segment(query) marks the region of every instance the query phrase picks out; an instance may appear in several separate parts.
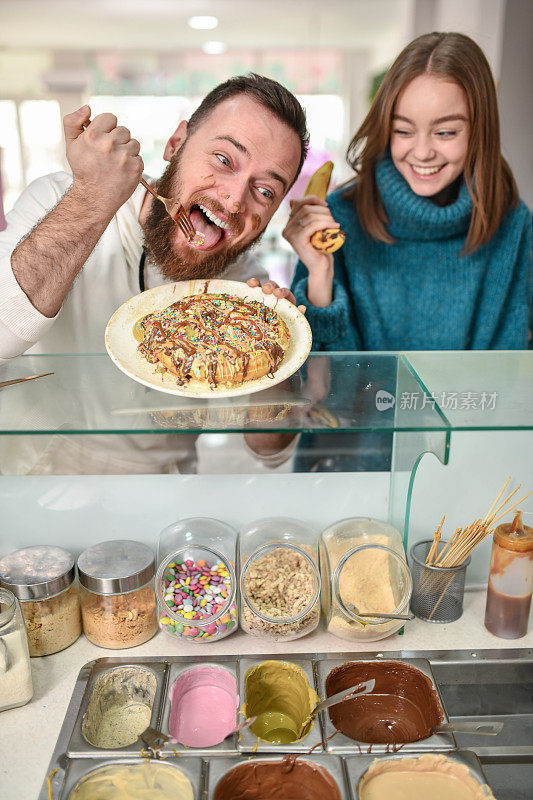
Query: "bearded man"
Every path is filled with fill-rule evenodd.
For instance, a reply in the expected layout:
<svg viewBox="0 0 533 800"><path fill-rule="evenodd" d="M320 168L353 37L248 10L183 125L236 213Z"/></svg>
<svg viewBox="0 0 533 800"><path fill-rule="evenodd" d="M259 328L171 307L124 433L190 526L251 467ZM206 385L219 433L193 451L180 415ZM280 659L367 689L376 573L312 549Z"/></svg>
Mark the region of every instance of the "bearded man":
<svg viewBox="0 0 533 800"><path fill-rule="evenodd" d="M182 121L165 146L164 157L170 164L156 185L159 195L179 200L204 238L203 245L192 247L161 204L138 183L144 171L139 144L112 114L101 114L91 121L88 105L64 118L66 155L73 174L58 173L36 180L25 190L7 217L7 229L0 234L0 358L12 358L25 352L33 354L103 352L105 325L114 311L134 294L167 281L220 277L243 280L261 276L256 264L243 256L257 241L299 173L307 151L308 139L304 112L295 97L281 85L265 77L253 74L229 79L209 93L188 121ZM162 437L155 436L153 449L144 436L139 438L141 453L129 447L135 437L117 447L116 439L102 456L102 437L92 453L86 440L81 457L75 437L68 436L60 443L62 472L152 472L171 469L177 464L181 472L193 470L190 446L176 442L190 437L169 437L173 443L165 455ZM44 461L42 442L38 452L26 454L10 472L55 471L57 464L49 448ZM294 301L293 294L269 281L263 289Z"/></svg>

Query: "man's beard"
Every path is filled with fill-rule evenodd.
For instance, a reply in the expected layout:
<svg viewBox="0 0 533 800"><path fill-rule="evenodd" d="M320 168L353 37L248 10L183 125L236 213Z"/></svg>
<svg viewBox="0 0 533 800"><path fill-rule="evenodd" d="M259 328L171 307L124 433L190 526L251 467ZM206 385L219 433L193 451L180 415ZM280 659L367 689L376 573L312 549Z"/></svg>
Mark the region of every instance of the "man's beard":
<svg viewBox="0 0 533 800"><path fill-rule="evenodd" d="M172 246L176 231L176 223L167 213L163 203L153 199L144 227L145 248L148 260L155 265L166 279L175 280L213 278L221 275L236 258L252 248L261 238L262 232L249 243L230 246L226 250L213 253L205 252L186 246L186 251L182 254L175 252ZM182 185L180 178L180 164L184 149L183 145L173 157L157 184L157 193L164 197L175 198L180 196ZM197 198L196 202L201 202L203 198Z"/></svg>

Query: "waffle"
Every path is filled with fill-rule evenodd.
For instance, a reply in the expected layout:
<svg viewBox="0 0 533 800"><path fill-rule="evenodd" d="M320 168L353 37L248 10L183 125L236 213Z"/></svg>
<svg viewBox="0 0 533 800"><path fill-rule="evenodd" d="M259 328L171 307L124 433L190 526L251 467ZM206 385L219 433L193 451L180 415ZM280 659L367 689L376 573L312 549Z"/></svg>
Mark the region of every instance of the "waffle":
<svg viewBox="0 0 533 800"><path fill-rule="evenodd" d="M138 348L140 353L152 363L158 363L175 376L178 385L184 385L191 381L210 388L231 387L274 373L278 368L290 344L290 334L286 324L274 310L257 301L247 300L228 294L212 294L202 293L185 297L161 311L146 316L135 324L134 331L140 331L143 338Z"/></svg>

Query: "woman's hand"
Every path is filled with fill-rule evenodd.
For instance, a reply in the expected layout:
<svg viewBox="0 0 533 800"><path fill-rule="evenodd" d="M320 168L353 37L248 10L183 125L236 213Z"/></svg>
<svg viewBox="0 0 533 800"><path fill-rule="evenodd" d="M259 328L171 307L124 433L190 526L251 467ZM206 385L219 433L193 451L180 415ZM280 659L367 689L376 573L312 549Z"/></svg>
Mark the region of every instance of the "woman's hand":
<svg viewBox="0 0 533 800"><path fill-rule="evenodd" d="M312 195L300 199L290 201L291 209L289 219L282 233L283 237L288 241L311 273L316 272L325 272L333 262L333 256L322 253L314 248L310 241L313 234L326 228L340 229L340 225L333 218L326 201Z"/></svg>
<svg viewBox="0 0 533 800"><path fill-rule="evenodd" d="M313 234L326 228L340 229L340 225L333 218L326 202L315 196L311 195L298 200L290 200L291 212L287 223L282 233L283 237L288 241L309 271L308 288L308 297L311 303L316 306L328 306L332 300L333 270L334 260L332 255L322 253L314 248L310 240Z"/></svg>
<svg viewBox="0 0 533 800"><path fill-rule="evenodd" d="M296 300L294 294L287 288L280 288L276 282L272 280L268 280L262 287L262 292L268 295L271 294L281 299L285 299L294 305L296 305ZM259 279L255 278L249 278L246 283L253 288L261 286ZM306 307L302 305L296 306L303 315L306 311Z"/></svg>

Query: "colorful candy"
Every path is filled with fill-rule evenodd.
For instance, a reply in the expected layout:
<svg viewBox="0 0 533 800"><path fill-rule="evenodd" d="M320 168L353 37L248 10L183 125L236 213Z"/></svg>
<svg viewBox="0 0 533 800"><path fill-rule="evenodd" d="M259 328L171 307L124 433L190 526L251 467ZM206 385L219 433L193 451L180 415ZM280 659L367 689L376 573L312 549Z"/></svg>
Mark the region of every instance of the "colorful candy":
<svg viewBox="0 0 533 800"><path fill-rule="evenodd" d="M169 562L165 571L161 588L165 603L169 610L168 614L160 613L160 623L163 629L170 633L197 639L212 639L236 626L236 610L233 604L218 621L208 622L211 618L222 610L226 603L230 593L231 579L226 565L221 562L213 566L208 560L200 559L196 562L191 559L181 561ZM176 621L175 614L183 617L183 622Z"/></svg>

